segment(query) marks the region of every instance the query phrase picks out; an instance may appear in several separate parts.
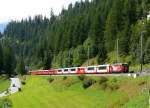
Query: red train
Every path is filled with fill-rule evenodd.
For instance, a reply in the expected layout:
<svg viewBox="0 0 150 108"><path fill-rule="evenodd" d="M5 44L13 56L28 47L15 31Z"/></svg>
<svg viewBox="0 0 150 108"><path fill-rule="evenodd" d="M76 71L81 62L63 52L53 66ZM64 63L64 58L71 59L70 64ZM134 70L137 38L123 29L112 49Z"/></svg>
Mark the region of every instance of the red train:
<svg viewBox="0 0 150 108"><path fill-rule="evenodd" d="M118 63L116 64L108 64L102 65L92 66L82 67L78 67L62 68L57 69L43 70L38 70L30 71L30 74L35 75L54 75L69 74L104 74L119 73L125 73L129 72L129 68L128 64Z"/></svg>

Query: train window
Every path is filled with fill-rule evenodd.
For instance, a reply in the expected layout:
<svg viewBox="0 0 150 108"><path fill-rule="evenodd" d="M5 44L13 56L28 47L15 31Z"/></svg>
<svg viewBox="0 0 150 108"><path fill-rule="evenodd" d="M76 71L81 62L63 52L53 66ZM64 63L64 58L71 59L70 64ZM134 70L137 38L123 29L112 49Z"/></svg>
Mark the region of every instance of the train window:
<svg viewBox="0 0 150 108"><path fill-rule="evenodd" d="M122 66L128 66L128 64L122 64Z"/></svg>
<svg viewBox="0 0 150 108"><path fill-rule="evenodd" d="M64 69L64 71L68 71L68 69Z"/></svg>
<svg viewBox="0 0 150 108"><path fill-rule="evenodd" d="M87 70L94 70L94 67L88 67Z"/></svg>
<svg viewBox="0 0 150 108"><path fill-rule="evenodd" d="M72 69L71 70L71 71L75 71L77 69L74 68Z"/></svg>
<svg viewBox="0 0 150 108"><path fill-rule="evenodd" d="M58 70L58 72L62 72L62 70Z"/></svg>
<svg viewBox="0 0 150 108"><path fill-rule="evenodd" d="M106 66L101 66L97 68L100 70L105 70L106 68Z"/></svg>

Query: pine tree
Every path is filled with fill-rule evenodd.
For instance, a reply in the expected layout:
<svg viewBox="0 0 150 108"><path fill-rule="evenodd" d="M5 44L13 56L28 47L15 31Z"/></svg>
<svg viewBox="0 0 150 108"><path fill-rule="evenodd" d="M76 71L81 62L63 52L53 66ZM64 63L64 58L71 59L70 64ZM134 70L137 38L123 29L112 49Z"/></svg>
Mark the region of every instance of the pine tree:
<svg viewBox="0 0 150 108"><path fill-rule="evenodd" d="M149 37L146 43L144 54L144 62L146 63L150 63L150 37Z"/></svg>
<svg viewBox="0 0 150 108"><path fill-rule="evenodd" d="M43 67L45 69L50 69L51 67L52 58L52 54L51 50L47 51L49 52L45 51L44 54Z"/></svg>
<svg viewBox="0 0 150 108"><path fill-rule="evenodd" d="M7 46L5 46L4 51L4 70L6 73L7 74L10 76L13 74L14 74L14 72L16 65L16 61L13 50L12 49L9 45Z"/></svg>
<svg viewBox="0 0 150 108"><path fill-rule="evenodd" d="M1 43L0 44L0 75L2 73L3 67L3 51Z"/></svg>
<svg viewBox="0 0 150 108"><path fill-rule="evenodd" d="M27 69L26 71L24 61L22 56L18 61L17 68L17 73L23 75L27 74Z"/></svg>

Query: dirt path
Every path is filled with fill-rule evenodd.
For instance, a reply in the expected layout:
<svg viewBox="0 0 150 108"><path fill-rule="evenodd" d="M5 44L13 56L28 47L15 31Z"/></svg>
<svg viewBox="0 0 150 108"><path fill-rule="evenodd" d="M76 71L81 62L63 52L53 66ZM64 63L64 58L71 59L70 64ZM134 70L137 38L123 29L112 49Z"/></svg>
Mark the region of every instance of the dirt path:
<svg viewBox="0 0 150 108"><path fill-rule="evenodd" d="M9 91L4 91L4 92L0 94L0 97L9 96L7 95L12 94L18 92L19 89L17 88L21 88L21 83L19 79L20 78L10 78L11 80L11 84L8 90Z"/></svg>

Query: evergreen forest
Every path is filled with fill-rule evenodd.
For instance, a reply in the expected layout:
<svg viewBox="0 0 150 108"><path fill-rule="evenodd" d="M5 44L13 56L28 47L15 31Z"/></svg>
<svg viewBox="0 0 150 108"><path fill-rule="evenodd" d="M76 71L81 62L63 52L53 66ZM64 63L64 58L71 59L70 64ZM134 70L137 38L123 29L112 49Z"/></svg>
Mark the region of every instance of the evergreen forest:
<svg viewBox="0 0 150 108"><path fill-rule="evenodd" d="M3 33L0 33L0 73L9 73L7 74L17 73L17 71L22 70L23 74L26 72L19 67L34 69L44 69L79 66L100 64L121 62L123 63L127 63L130 65L136 65L142 62L144 64L150 64L150 20L147 19L147 16L150 10L150 0L97 0L87 1L89 0L82 1L82 0L74 4L70 4L66 10L64 7L59 15L55 15L52 8L50 11L50 18L45 17L41 15L38 15L33 18L29 17L20 21L10 21L5 29ZM116 60L117 40L118 42L118 51L119 61ZM141 58L141 38L142 40L142 47L143 55Z"/></svg>

